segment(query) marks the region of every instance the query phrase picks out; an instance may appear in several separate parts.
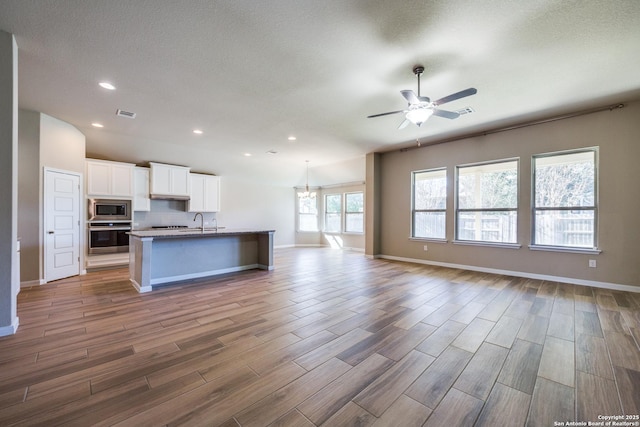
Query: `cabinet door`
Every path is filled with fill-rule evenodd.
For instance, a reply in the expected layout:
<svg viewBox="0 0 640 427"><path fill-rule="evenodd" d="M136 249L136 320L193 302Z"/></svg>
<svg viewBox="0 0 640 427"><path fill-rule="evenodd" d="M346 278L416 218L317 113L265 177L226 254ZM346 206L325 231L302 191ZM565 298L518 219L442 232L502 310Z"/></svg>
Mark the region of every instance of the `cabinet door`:
<svg viewBox="0 0 640 427"><path fill-rule="evenodd" d="M189 187L190 189L190 176L188 168L178 167L172 167L171 170L171 194L176 195L180 195L189 196L190 194Z"/></svg>
<svg viewBox="0 0 640 427"><path fill-rule="evenodd" d="M151 175L150 173L151 181L151 194L160 194L167 195L171 194L171 167L167 165L157 164L153 164L151 170Z"/></svg>
<svg viewBox="0 0 640 427"><path fill-rule="evenodd" d="M219 202L219 183L220 181L218 176L206 176L204 182L204 202L203 211L208 212L218 212L220 203Z"/></svg>
<svg viewBox="0 0 640 427"><path fill-rule="evenodd" d="M189 173L190 169L186 167L154 163L150 162L151 168L151 195L158 195L181 196L188 197L190 194L189 190L190 184Z"/></svg>
<svg viewBox="0 0 640 427"><path fill-rule="evenodd" d="M204 202L204 192L205 184L204 175L194 174L190 174L190 193L189 208L189 212L203 212L205 207Z"/></svg>
<svg viewBox="0 0 640 427"><path fill-rule="evenodd" d="M150 211L149 182L149 169L136 167L134 170L134 187L133 210L136 211Z"/></svg>
<svg viewBox="0 0 640 427"><path fill-rule="evenodd" d="M111 189L111 195L123 197L133 197L133 167L126 165L111 164L111 180L112 184Z"/></svg>
<svg viewBox="0 0 640 427"><path fill-rule="evenodd" d="M111 168L109 164L106 163L86 161L87 177L87 195L94 196L107 196L111 195Z"/></svg>
<svg viewBox="0 0 640 427"><path fill-rule="evenodd" d="M133 165L124 163L92 160L86 160L87 180L87 196L94 196L121 197L130 198L133 196Z"/></svg>

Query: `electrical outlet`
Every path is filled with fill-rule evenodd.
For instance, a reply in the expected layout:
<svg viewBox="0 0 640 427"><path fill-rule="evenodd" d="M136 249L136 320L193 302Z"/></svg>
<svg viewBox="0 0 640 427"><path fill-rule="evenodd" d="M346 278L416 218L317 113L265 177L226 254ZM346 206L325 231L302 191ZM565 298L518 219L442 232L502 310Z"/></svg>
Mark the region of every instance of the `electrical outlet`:
<svg viewBox="0 0 640 427"><path fill-rule="evenodd" d="M423 249L424 251L428 251L428 246L426 245L424 245Z"/></svg>
<svg viewBox="0 0 640 427"><path fill-rule="evenodd" d="M588 264L590 268L596 268L597 265L596 260L592 259L590 259Z"/></svg>

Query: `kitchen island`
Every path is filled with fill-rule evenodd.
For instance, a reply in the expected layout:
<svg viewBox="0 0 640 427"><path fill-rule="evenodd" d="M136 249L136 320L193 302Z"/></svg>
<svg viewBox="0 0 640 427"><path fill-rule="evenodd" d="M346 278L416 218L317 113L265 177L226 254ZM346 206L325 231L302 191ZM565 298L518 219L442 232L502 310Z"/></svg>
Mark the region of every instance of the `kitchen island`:
<svg viewBox="0 0 640 427"><path fill-rule="evenodd" d="M238 230L189 228L189 229L132 231L129 233L130 279L135 288L141 293L152 291L157 286L192 279L251 269L273 270L274 266L273 261L273 237L275 230Z"/></svg>

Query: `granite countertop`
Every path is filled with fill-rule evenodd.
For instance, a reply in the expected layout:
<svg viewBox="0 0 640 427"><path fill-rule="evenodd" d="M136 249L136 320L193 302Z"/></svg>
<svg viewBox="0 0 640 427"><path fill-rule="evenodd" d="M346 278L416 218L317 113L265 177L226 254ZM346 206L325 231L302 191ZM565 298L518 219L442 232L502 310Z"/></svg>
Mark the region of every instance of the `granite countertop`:
<svg viewBox="0 0 640 427"><path fill-rule="evenodd" d="M217 230L213 228L209 228L205 227L203 232L200 228L174 229L133 230L127 234L137 237L172 238L185 237L214 236L218 235L221 236L230 235L251 234L272 233L276 230L250 229L231 229L221 228Z"/></svg>

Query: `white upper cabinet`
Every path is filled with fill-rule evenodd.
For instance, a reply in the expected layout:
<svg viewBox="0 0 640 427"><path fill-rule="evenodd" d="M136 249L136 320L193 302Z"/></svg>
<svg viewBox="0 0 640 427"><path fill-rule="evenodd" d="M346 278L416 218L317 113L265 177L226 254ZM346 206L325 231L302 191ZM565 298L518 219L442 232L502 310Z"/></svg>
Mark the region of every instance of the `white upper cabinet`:
<svg viewBox="0 0 640 427"><path fill-rule="evenodd" d="M188 199L190 194L190 183L189 174L190 168L186 167L163 164L150 162L150 193L152 197L164 198L177 198Z"/></svg>
<svg viewBox="0 0 640 427"><path fill-rule="evenodd" d="M151 207L149 191L149 168L139 167L135 167L134 172L134 186L133 209L135 211L150 211Z"/></svg>
<svg viewBox="0 0 640 427"><path fill-rule="evenodd" d="M88 159L86 161L86 190L87 196L115 197L132 198L134 193L133 186L133 173L135 165L127 163Z"/></svg>
<svg viewBox="0 0 640 427"><path fill-rule="evenodd" d="M218 176L199 174L194 174L190 174L191 186L191 191L189 203L189 212L218 212L220 209L220 180Z"/></svg>

